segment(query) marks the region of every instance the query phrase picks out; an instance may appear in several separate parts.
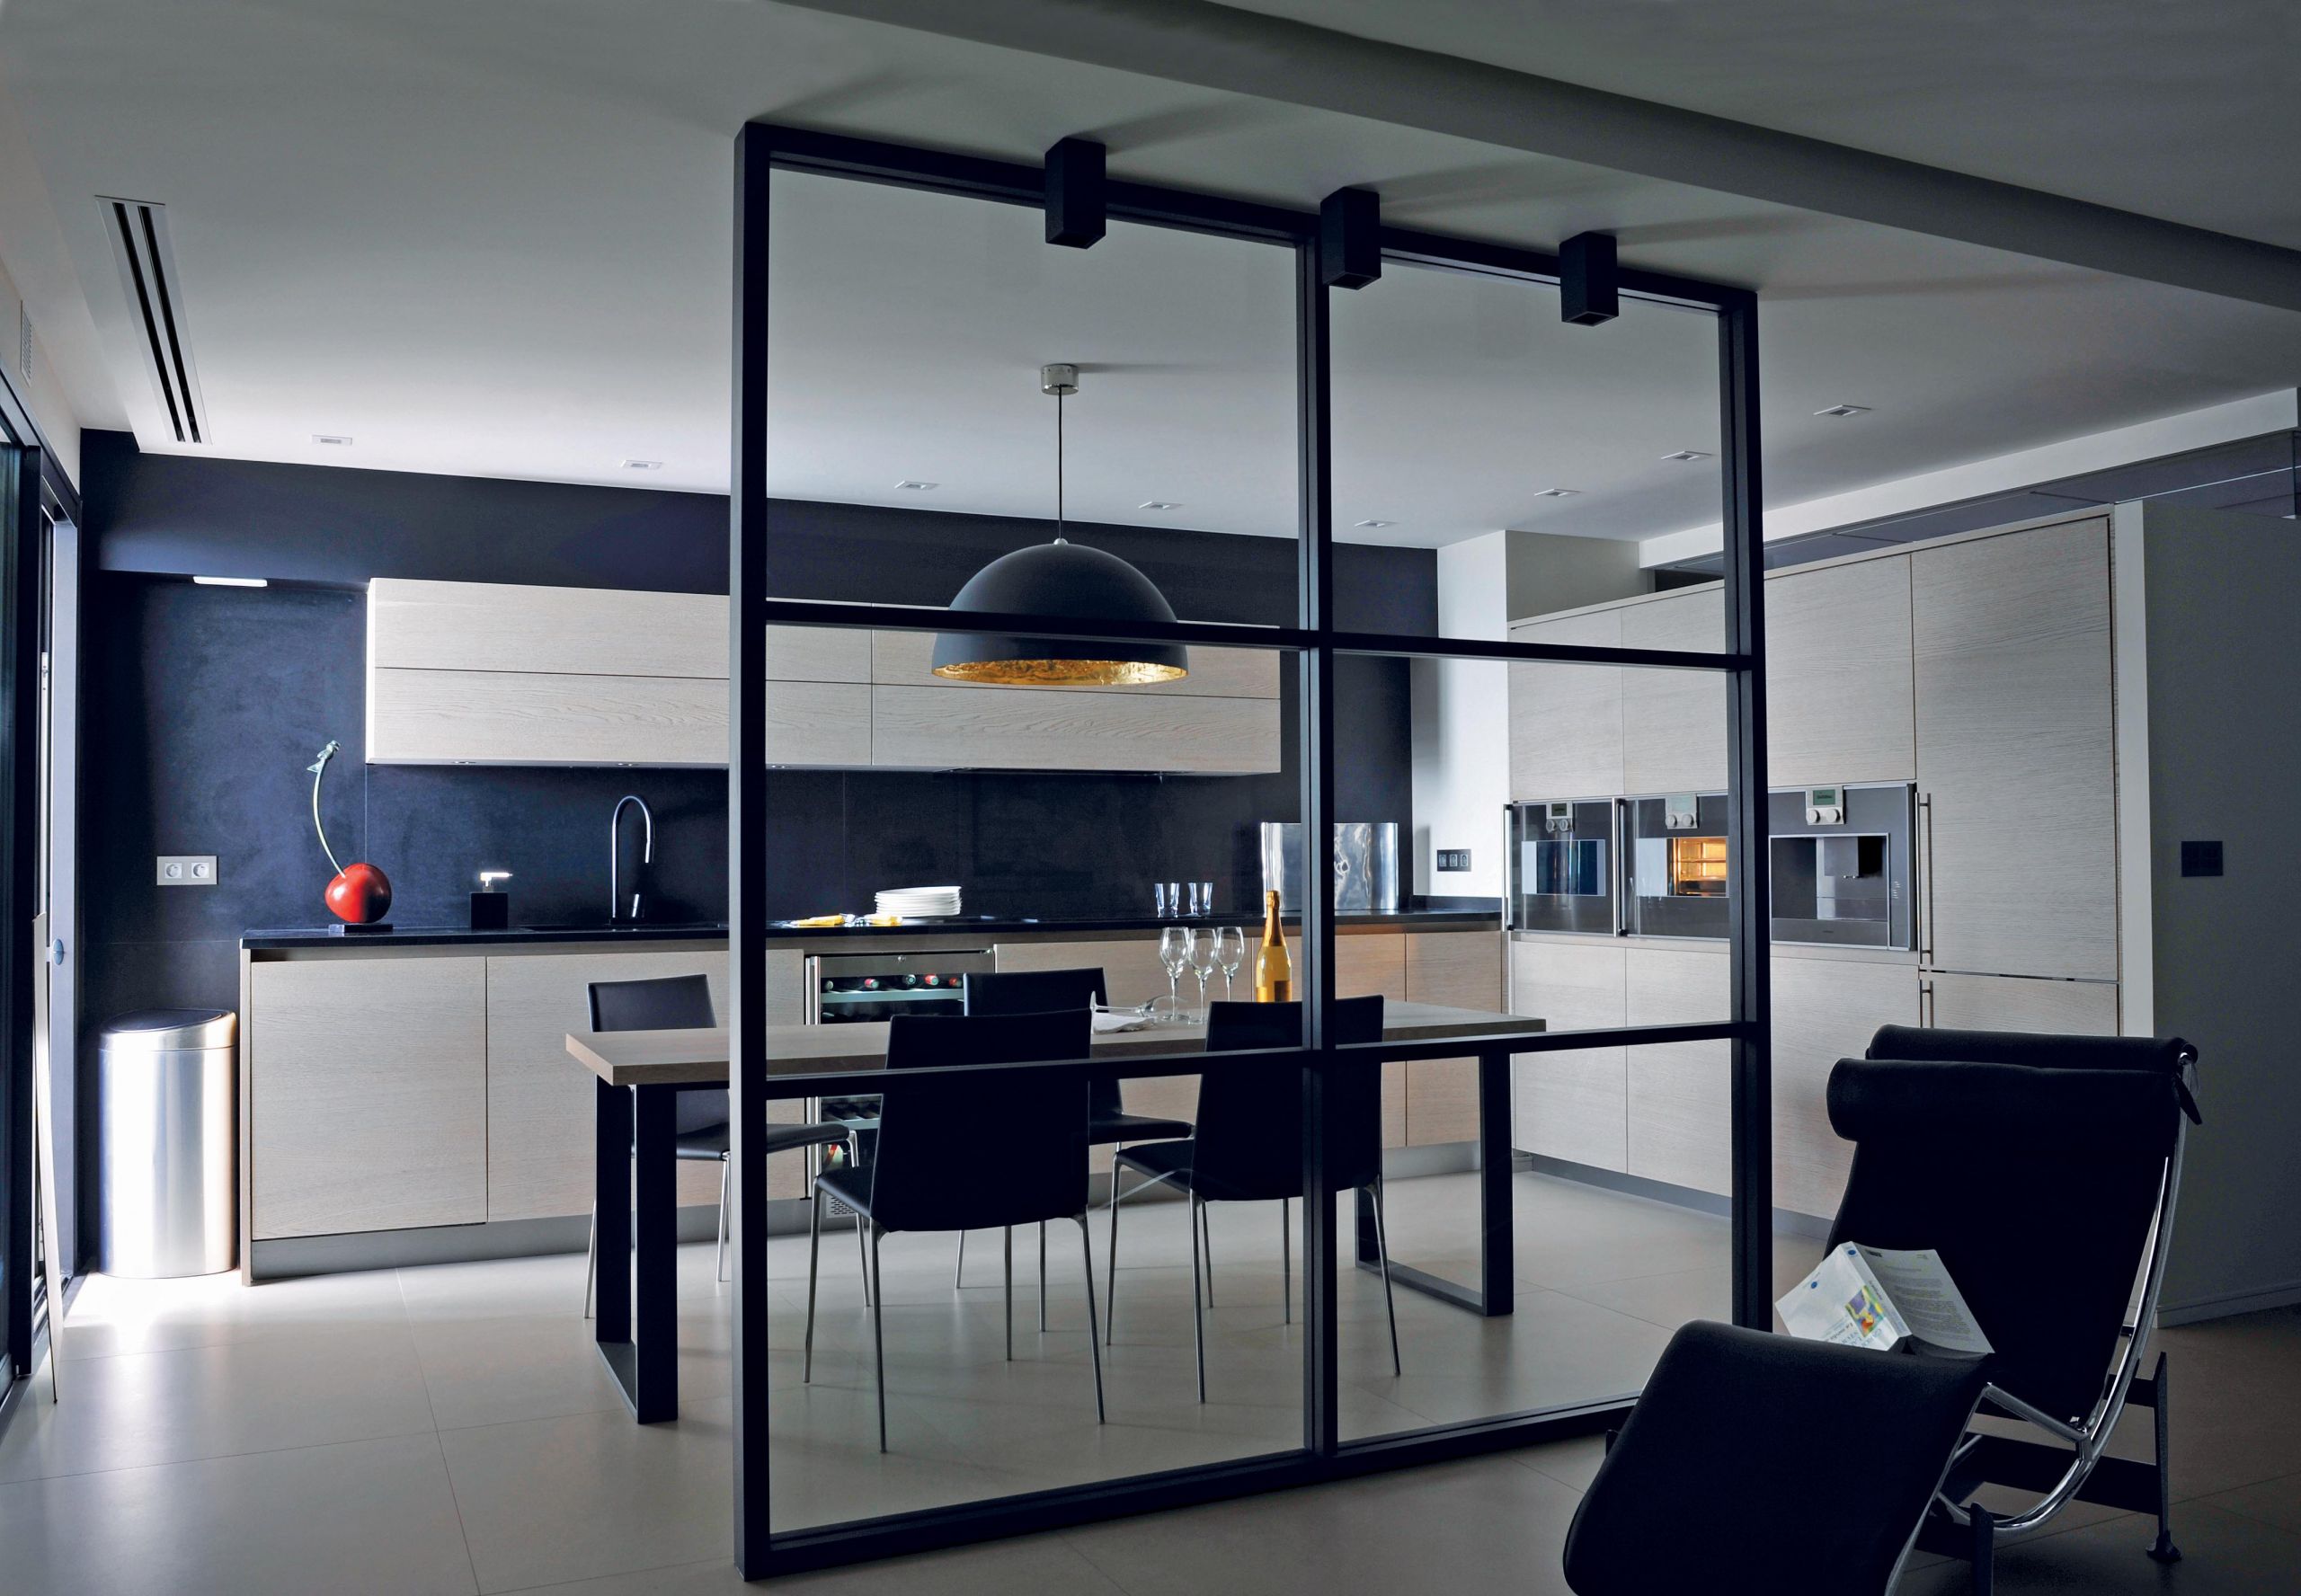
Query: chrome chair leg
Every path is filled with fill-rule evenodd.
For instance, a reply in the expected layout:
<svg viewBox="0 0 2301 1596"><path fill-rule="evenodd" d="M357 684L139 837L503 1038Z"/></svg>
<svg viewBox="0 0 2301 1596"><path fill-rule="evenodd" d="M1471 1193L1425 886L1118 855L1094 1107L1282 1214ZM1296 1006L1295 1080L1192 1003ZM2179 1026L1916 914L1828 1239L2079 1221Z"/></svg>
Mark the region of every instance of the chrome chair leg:
<svg viewBox="0 0 2301 1596"><path fill-rule="evenodd" d="M1109 1213L1109 1233L1106 1247L1107 1284L1103 1334L1106 1344L1110 1343L1115 1333L1115 1256L1120 1190L1118 1184L1120 1166L1114 1161L1111 1172L1111 1189L1107 1206Z"/></svg>
<svg viewBox="0 0 2301 1596"><path fill-rule="evenodd" d="M1003 1291L1005 1313L1005 1357L1008 1361L1013 1361L1012 1245L1011 1226L1002 1228L1003 1261Z"/></svg>
<svg viewBox="0 0 2301 1596"><path fill-rule="evenodd" d="M816 1312L817 1287L822 1201L819 1192L810 1191L809 1197L811 1213L808 1291L803 1359L803 1383L812 1383L812 1347Z"/></svg>
<svg viewBox="0 0 2301 1596"><path fill-rule="evenodd" d="M1092 1285L1092 1267L1090 1233L1088 1215L1083 1210L1077 1218L1080 1229L1084 1266L1084 1281L1089 1317L1089 1343L1093 1358L1098 1423L1106 1423L1103 1376L1100 1357L1095 1295Z"/></svg>
<svg viewBox="0 0 2301 1596"><path fill-rule="evenodd" d="M1038 1260L1038 1330L1043 1335L1047 1330L1047 1236L1045 1221L1041 1221L1038 1226L1039 1255Z"/></svg>
<svg viewBox="0 0 2301 1596"><path fill-rule="evenodd" d="M1291 1325L1291 1243L1290 1202L1288 1199L1281 1198L1282 1283L1283 1323Z"/></svg>
<svg viewBox="0 0 2301 1596"><path fill-rule="evenodd" d="M872 1265L871 1248L876 1243L866 1244L865 1232L868 1221L859 1213L854 1217L858 1246L858 1258L861 1267L863 1290L866 1306L875 1304L876 1296L876 1283Z"/></svg>
<svg viewBox="0 0 2301 1596"><path fill-rule="evenodd" d="M956 1233L956 1243L952 1290L956 1290L962 1289L964 1255L967 1233L963 1229Z"/></svg>
<svg viewBox="0 0 2301 1596"><path fill-rule="evenodd" d="M1205 1294L1207 1306L1211 1308L1215 1306L1214 1286L1212 1256L1211 1219L1208 1213L1208 1205L1203 1202L1199 1206L1199 1228L1204 1237L1205 1258Z"/></svg>
<svg viewBox="0 0 2301 1596"><path fill-rule="evenodd" d="M718 1219L718 1232L715 1279L724 1283L727 1278L727 1255L730 1175L732 1168L732 1156L722 1155L722 1177Z"/></svg>
<svg viewBox="0 0 2301 1596"><path fill-rule="evenodd" d="M880 1228L873 1222L868 1250L870 1264L871 1289L879 1432L879 1450L884 1455L887 1450L886 1432L885 1382L883 1320L883 1282L879 1267Z"/></svg>
<svg viewBox="0 0 2301 1596"><path fill-rule="evenodd" d="M595 1293L598 1255L597 1209L595 1197L591 1208L589 1237L587 1243L587 1264L583 1311L583 1318L588 1319L595 1317Z"/></svg>
<svg viewBox="0 0 2301 1596"><path fill-rule="evenodd" d="M1379 1177L1372 1187L1375 1216L1378 1250L1380 1255L1389 1322L1390 1337L1393 1354L1394 1378L1402 1376L1395 1309L1388 1253L1384 1192L1382 1182Z"/></svg>
<svg viewBox="0 0 2301 1596"><path fill-rule="evenodd" d="M1204 1205L1194 1193L1186 1198L1192 1210L1189 1227L1192 1240L1194 1295L1194 1341L1199 1402L1206 1402L1204 1328L1202 1301L1200 1259L1202 1230L1200 1221Z"/></svg>

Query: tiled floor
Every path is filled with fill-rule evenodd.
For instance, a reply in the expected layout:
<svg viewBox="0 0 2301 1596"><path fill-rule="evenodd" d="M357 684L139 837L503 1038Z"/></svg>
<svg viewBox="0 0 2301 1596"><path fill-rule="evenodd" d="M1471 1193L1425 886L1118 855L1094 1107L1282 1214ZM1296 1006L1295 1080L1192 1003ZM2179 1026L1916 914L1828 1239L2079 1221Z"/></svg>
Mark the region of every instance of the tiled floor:
<svg viewBox="0 0 2301 1596"><path fill-rule="evenodd" d="M48 1403L44 1380L0 1439L0 1587L13 1596L127 1592L697 1592L731 1588L728 1328L707 1246L681 1255L682 1418L673 1425L635 1426L598 1364L579 1311L580 1256L324 1277L243 1290L232 1277L174 1282L87 1281L75 1307L61 1407ZM1217 1209L1208 1405L1194 1400L1187 1252L1178 1204L1153 1204L1123 1219L1115 1343L1105 1353L1110 1423L1096 1425L1076 1229L1052 1233L1050 1331L1035 1330L1035 1237L1018 1236L1015 1362L1006 1361L995 1236L971 1246L965 1289L952 1292L948 1237L893 1237L886 1244L890 1454L876 1452L868 1334L851 1236L826 1237L814 1382L801 1384L805 1238L771 1247L775 1517L792 1526L1272 1450L1298 1435L1299 1334L1283 1321L1275 1208ZM836 1592L1407 1592L1508 1576L1515 1590L1556 1592L1562 1535L1600 1451L1590 1441L789 1581ZM1403 1378L1391 1375L1379 1281L1346 1275L1343 1343L1346 1426L1359 1435L1631 1390L1676 1323L1726 1308L1723 1221L1533 1175L1518 1181L1520 1312L1485 1322L1410 1292L1398 1296ZM2166 1333L2175 1360L2177 1528L2189 1560L2167 1572L2143 1557L2147 1522L2088 1510L2055 1535L2000 1559L2005 1592L2301 1591L2301 1313L2277 1313ZM1467 1273L1476 1251L1470 1182L1453 1176L1392 1186L1392 1251L1434 1272ZM1932 1564L1904 1581L1915 1593L1965 1590L1963 1567ZM1779 1267L1786 1285L1811 1250L1785 1241ZM1106 1234L1098 1216L1093 1237L1100 1293Z"/></svg>

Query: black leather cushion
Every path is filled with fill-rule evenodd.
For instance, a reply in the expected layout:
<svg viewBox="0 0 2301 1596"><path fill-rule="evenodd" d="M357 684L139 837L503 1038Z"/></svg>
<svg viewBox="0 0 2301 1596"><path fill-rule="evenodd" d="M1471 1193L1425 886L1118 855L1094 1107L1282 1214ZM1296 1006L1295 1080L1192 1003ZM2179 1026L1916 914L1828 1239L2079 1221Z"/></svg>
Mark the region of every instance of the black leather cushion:
<svg viewBox="0 0 2301 1596"><path fill-rule="evenodd" d="M1987 1378L1979 1365L1839 1346L1697 1321L1676 1332L1575 1515L1563 1553L1566 1581L1579 1596L1655 1596L1663 1592L1748 1592L1880 1596L1913 1535Z"/></svg>

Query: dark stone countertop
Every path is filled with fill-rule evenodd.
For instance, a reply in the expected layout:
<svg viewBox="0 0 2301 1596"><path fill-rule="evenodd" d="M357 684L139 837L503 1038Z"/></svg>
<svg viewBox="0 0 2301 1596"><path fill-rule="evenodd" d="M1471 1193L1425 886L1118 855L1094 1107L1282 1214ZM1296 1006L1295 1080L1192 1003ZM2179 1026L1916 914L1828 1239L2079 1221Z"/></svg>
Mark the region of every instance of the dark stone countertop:
<svg viewBox="0 0 2301 1596"><path fill-rule="evenodd" d="M696 922L611 927L604 924L523 927L495 930L409 926L388 932L343 934L326 927L249 929L243 934L240 945L249 951L366 947L383 953L395 947L450 945L540 945L571 944L722 941L729 935L725 924ZM909 921L891 927L803 927L771 922L767 931L770 944L831 942L866 943L875 939L958 935L1058 937L1115 932L1161 930L1165 925L1259 927L1259 915L1218 915L1176 921L1146 916L1055 919L986 916ZM1395 927L1401 930L1499 930L1499 909L1450 907L1408 909L1390 914L1349 914L1337 917L1338 928Z"/></svg>

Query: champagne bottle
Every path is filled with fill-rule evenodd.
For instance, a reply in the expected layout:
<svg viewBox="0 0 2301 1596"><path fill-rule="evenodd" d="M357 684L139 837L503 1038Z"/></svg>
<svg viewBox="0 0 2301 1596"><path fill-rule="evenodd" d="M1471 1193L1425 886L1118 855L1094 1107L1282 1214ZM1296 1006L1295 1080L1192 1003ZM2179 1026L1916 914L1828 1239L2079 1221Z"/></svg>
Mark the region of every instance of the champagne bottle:
<svg viewBox="0 0 2301 1596"><path fill-rule="evenodd" d="M1256 967L1256 1001L1260 1002L1284 1002L1292 1001L1292 969L1280 920L1280 894L1275 891L1266 891L1266 920Z"/></svg>

